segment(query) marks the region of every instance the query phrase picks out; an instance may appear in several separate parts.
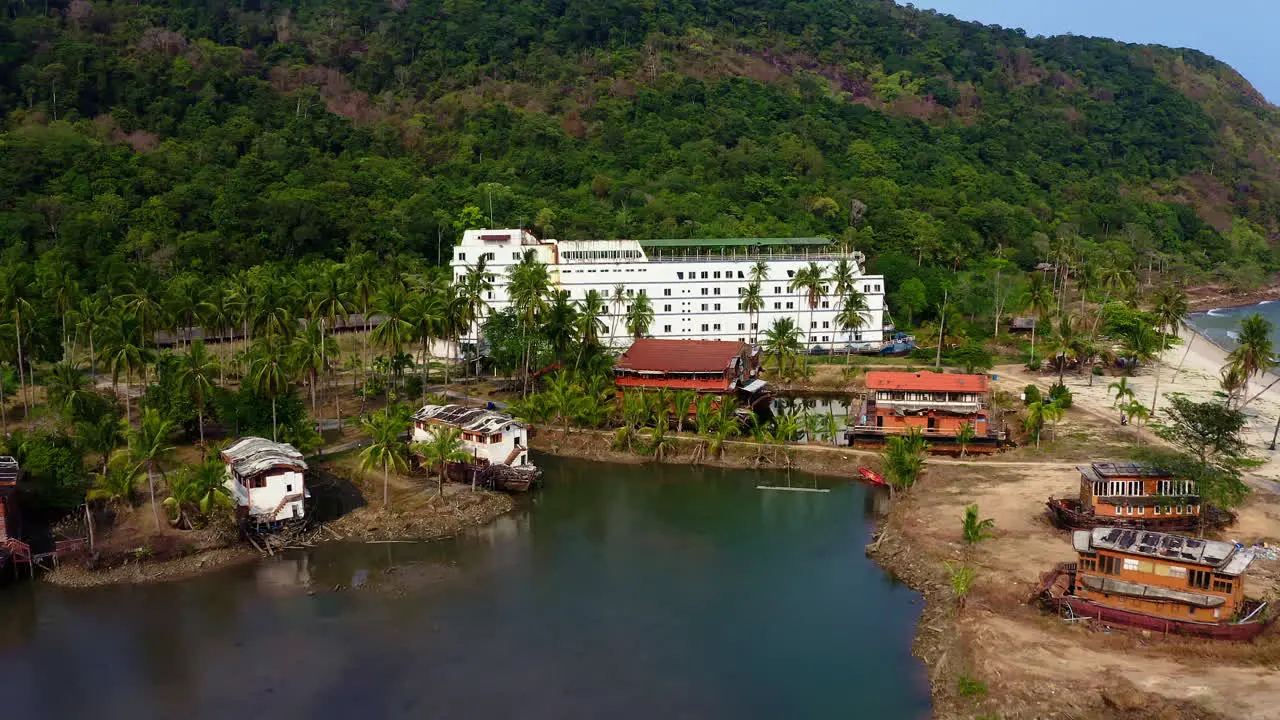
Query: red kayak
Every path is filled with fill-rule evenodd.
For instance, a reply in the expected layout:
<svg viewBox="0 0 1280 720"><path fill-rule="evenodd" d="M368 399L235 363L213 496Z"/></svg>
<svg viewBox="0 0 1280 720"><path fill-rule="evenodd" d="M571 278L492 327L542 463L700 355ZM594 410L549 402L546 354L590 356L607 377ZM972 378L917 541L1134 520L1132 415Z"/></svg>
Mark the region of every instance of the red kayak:
<svg viewBox="0 0 1280 720"><path fill-rule="evenodd" d="M858 471L860 475L874 485L878 485L883 486L887 484L881 475L865 467L860 467Z"/></svg>

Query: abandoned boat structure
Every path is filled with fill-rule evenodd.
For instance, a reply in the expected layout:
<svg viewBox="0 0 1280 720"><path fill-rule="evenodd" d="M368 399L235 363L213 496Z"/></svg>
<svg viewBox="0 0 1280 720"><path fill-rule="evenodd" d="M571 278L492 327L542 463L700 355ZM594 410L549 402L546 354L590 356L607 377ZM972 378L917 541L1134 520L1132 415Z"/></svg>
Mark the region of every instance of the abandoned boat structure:
<svg viewBox="0 0 1280 720"><path fill-rule="evenodd" d="M919 430L935 453L959 453L963 446L964 452L987 454L998 452L1004 443L1005 435L987 410L990 381L988 375L921 372L870 371L866 373L867 392L859 409L850 415L846 438L850 446L868 448L882 447L887 437Z"/></svg>
<svg viewBox="0 0 1280 720"><path fill-rule="evenodd" d="M1076 563L1064 563L1042 576L1036 595L1042 603L1069 618L1164 633L1243 641L1254 639L1271 621L1264 611L1267 604L1244 597L1244 575L1254 558L1254 551L1231 543L1128 528L1101 527L1074 531L1072 541L1078 558Z"/></svg>
<svg viewBox="0 0 1280 720"><path fill-rule="evenodd" d="M18 578L19 564L27 564L29 572L34 572L34 559L30 546L20 539L21 531L20 517L17 504L17 486L22 473L19 463L12 456L0 456L0 571L12 563L14 576Z"/></svg>
<svg viewBox="0 0 1280 720"><path fill-rule="evenodd" d="M1162 531L1194 531L1201 527L1216 528L1224 527L1235 521L1234 514L1213 506L1202 504L1196 482L1176 479L1168 472L1147 464L1102 462L1076 468L1081 472L1079 498L1050 498L1046 503L1049 516L1055 525L1064 529L1088 529L1103 525L1114 527L1138 528Z"/></svg>
<svg viewBox="0 0 1280 720"><path fill-rule="evenodd" d="M541 471L529 461L528 434L526 426L510 416L491 410L449 404L424 406L414 415L410 438L410 444L431 441L442 427L458 429L464 452L471 456L471 461L447 464L446 472L450 478L463 482L472 482L481 487L515 493L528 491L535 483ZM415 454L414 461L420 468L424 459Z"/></svg>

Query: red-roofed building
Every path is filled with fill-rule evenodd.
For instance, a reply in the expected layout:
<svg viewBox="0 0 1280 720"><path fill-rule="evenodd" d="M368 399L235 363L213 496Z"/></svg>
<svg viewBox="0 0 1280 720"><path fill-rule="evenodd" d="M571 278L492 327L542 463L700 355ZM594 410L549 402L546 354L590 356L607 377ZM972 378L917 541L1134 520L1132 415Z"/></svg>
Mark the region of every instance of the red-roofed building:
<svg viewBox="0 0 1280 720"><path fill-rule="evenodd" d="M758 374L758 354L748 343L731 341L658 339L643 338L635 341L630 348L621 355L614 367L616 385L622 392L632 388L649 389L688 389L703 393L728 394L745 388Z"/></svg>
<svg viewBox="0 0 1280 720"><path fill-rule="evenodd" d="M1000 440L999 433L994 432L986 408L990 382L987 375L873 371L866 374L867 393L851 434L853 444L881 444L886 435L901 434L914 427L920 429L928 440L941 451L950 451L960 429L967 424L973 427L975 438L969 444L968 451L990 452L998 448Z"/></svg>

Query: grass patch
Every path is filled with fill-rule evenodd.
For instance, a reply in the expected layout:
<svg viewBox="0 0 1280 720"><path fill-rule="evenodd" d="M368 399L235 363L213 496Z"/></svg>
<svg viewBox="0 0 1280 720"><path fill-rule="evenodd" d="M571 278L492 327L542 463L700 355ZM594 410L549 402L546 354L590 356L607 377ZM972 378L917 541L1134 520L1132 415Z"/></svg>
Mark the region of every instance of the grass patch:
<svg viewBox="0 0 1280 720"><path fill-rule="evenodd" d="M962 674L958 679L957 686L957 690L962 697L969 698L974 698L986 696L988 692L987 685L983 682L966 674Z"/></svg>

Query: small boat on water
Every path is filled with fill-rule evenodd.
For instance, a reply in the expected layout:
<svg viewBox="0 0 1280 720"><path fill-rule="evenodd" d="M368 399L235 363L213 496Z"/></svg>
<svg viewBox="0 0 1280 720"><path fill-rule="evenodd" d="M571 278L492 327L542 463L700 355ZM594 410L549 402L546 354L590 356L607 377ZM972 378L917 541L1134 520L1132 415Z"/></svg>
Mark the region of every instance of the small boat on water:
<svg viewBox="0 0 1280 720"><path fill-rule="evenodd" d="M1034 596L1046 607L1057 611L1069 620L1214 639L1249 641L1258 636L1273 620L1266 612L1267 603L1244 597L1244 574L1255 556L1253 550L1229 543L1134 529L1104 527L1073 532L1073 546L1079 555L1076 563L1061 563L1041 577Z"/></svg>

